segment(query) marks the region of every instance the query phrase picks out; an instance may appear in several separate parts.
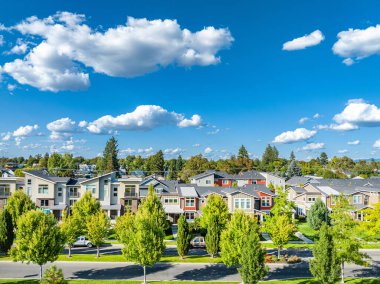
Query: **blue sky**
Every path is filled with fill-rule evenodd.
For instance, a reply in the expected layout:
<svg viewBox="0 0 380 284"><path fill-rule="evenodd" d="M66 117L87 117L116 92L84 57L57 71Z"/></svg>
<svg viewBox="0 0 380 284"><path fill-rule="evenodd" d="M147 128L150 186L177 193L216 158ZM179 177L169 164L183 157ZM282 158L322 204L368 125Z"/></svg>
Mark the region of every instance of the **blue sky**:
<svg viewBox="0 0 380 284"><path fill-rule="evenodd" d="M1 76L0 97L3 121L0 125L0 155L15 156L56 151L91 157L102 151L105 142L111 134L117 135L123 156L129 153L147 155L160 149L166 150L167 157L174 157L180 153L186 157L200 152L213 159L236 153L241 144L245 145L253 157L260 156L268 143L274 143L286 158L293 149L299 159L314 157L324 150L331 156L349 155L354 158L379 158L380 138L380 86L378 67L380 63L380 18L378 1L367 1L363 4L356 1L230 1L114 1L47 1L7 1L2 4L0 35L0 70Z"/></svg>

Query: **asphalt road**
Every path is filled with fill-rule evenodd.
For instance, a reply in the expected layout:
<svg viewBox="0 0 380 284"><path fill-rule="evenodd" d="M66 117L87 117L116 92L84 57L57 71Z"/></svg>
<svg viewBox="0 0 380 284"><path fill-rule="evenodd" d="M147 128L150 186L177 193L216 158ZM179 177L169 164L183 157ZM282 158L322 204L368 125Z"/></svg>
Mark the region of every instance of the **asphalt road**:
<svg viewBox="0 0 380 284"><path fill-rule="evenodd" d="M149 280L187 280L220 281L241 281L241 280L235 268L228 268L222 264L160 263L152 267L147 269ZM136 265L127 263L107 263L85 262L56 262L57 266L63 269L66 278L73 279L118 279L141 280L142 276L142 268ZM310 273L308 269L308 257L301 263L290 265L270 265L270 271L266 279L285 279L301 277L311 277ZM38 278L39 268L35 265L30 265L5 261L0 261L0 278ZM367 252L373 260L371 266L366 268L354 265L346 265L345 272L347 277L380 277L380 250L368 250Z"/></svg>

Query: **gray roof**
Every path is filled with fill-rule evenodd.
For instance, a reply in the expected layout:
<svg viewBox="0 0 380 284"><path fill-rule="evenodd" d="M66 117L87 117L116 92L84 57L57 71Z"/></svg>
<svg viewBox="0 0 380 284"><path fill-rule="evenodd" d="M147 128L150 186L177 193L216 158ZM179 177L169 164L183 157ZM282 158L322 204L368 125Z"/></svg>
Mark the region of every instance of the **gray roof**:
<svg viewBox="0 0 380 284"><path fill-rule="evenodd" d="M202 173L194 176L189 179L198 179L212 175L216 176L214 178L231 179L235 180L242 179L265 179L265 178L260 172L252 170L252 171L241 172L241 173L235 175L226 173L227 172L213 170L209 170Z"/></svg>
<svg viewBox="0 0 380 284"><path fill-rule="evenodd" d="M307 192L304 188L296 186L291 186L290 188L292 189L298 194L306 193Z"/></svg>
<svg viewBox="0 0 380 284"><path fill-rule="evenodd" d="M190 179L199 179L210 175L214 175L218 178L230 178L228 177L232 176L227 173L222 171L210 170L208 170L204 172L194 176L190 177Z"/></svg>
<svg viewBox="0 0 380 284"><path fill-rule="evenodd" d="M310 177L299 176L295 176L286 181L287 186L288 185L295 186L304 185L308 183L312 183L314 184L319 183L320 180L319 179L317 180Z"/></svg>
<svg viewBox="0 0 380 284"><path fill-rule="evenodd" d="M179 185L178 188L178 193L180 197L198 197L198 194L196 190L194 185Z"/></svg>
<svg viewBox="0 0 380 284"><path fill-rule="evenodd" d="M66 183L72 178L68 177L61 177L49 174L47 170L28 170L24 171L24 172L35 176L43 179L51 181L55 183L57 182Z"/></svg>
<svg viewBox="0 0 380 284"><path fill-rule="evenodd" d="M244 185L242 188L250 189L255 191L259 191L265 193L269 195L275 196L275 193L273 192L268 188L265 185L261 184L250 184L248 185Z"/></svg>
<svg viewBox="0 0 380 284"><path fill-rule="evenodd" d="M253 170L252 171L242 172L237 175L232 175L233 179L265 179L265 178L260 172Z"/></svg>

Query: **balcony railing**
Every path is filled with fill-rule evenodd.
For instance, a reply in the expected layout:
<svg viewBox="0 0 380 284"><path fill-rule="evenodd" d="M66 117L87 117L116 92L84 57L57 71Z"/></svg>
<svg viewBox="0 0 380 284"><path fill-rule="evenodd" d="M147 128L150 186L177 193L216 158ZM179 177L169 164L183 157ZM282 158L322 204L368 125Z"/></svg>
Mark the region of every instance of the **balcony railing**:
<svg viewBox="0 0 380 284"><path fill-rule="evenodd" d="M70 198L79 198L80 197L80 193L78 192L70 192L69 195Z"/></svg>
<svg viewBox="0 0 380 284"><path fill-rule="evenodd" d="M12 195L9 193L3 193L5 194L0 194L0 198L8 198Z"/></svg>
<svg viewBox="0 0 380 284"><path fill-rule="evenodd" d="M138 194L135 192L125 192L124 195L124 197L138 197Z"/></svg>

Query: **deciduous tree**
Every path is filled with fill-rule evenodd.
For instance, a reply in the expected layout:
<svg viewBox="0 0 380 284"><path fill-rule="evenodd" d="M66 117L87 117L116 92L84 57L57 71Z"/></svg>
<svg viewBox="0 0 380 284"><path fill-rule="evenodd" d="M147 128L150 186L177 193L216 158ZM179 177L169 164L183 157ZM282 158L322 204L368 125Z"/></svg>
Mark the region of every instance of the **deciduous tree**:
<svg viewBox="0 0 380 284"><path fill-rule="evenodd" d="M208 229L211 219L212 216L216 216L218 225L221 231L224 229L229 218L229 216L228 207L226 203L219 194L210 194L207 199L206 206L204 206L202 210L201 225L204 228Z"/></svg>
<svg viewBox="0 0 380 284"><path fill-rule="evenodd" d="M110 228L110 224L109 220L108 220L105 212L100 211L88 218L86 223L87 233L88 239L90 240L92 244L96 246L97 250L97 254L96 257L99 257L99 250L100 246L104 241L107 235Z"/></svg>
<svg viewBox="0 0 380 284"><path fill-rule="evenodd" d="M68 248L68 257L71 257L71 249L73 245L81 234L83 226L80 222L82 222L77 218L77 214L73 215L68 214L66 210L65 210L62 215L62 221L60 225L60 227L61 231L65 238L65 243L67 244Z"/></svg>
<svg viewBox="0 0 380 284"><path fill-rule="evenodd" d="M27 194L26 194L21 190L17 190L16 192L12 194L10 198L8 200L5 208L8 211L12 218L12 222L14 227L17 228L17 222L18 218L24 214L24 213L29 211L35 209L35 205Z"/></svg>
<svg viewBox="0 0 380 284"><path fill-rule="evenodd" d="M10 252L14 261L31 262L40 266L40 280L42 277L42 266L48 262L53 262L57 260L59 253L63 250L64 244L64 237L57 225L57 222L52 214L46 214L40 211L32 210L21 216L18 221L18 227L16 234L15 246L13 246Z"/></svg>
<svg viewBox="0 0 380 284"><path fill-rule="evenodd" d="M78 220L80 225L81 225L81 230L83 234L86 230L86 223L89 218L93 215L97 214L101 210L101 206L98 200L95 199L92 195L90 191L86 191L82 197L73 205L71 214Z"/></svg>

